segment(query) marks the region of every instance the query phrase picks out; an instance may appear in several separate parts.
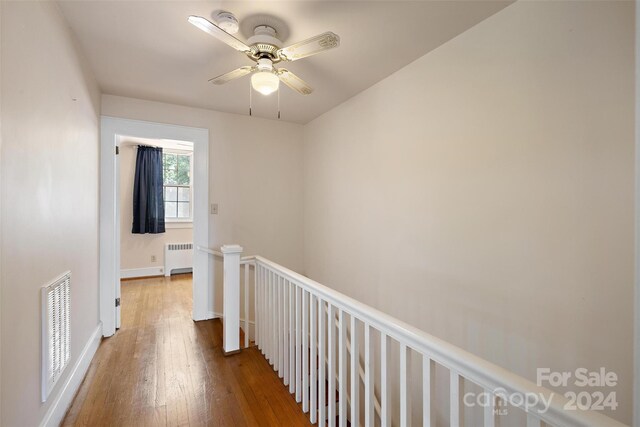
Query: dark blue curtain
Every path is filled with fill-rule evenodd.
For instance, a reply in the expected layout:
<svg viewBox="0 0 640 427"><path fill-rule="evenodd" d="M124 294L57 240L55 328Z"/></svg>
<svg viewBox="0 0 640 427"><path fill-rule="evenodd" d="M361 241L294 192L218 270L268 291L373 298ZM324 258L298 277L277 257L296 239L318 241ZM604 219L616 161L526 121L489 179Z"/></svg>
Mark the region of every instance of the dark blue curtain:
<svg viewBox="0 0 640 427"><path fill-rule="evenodd" d="M163 195L163 155L162 148L143 146L139 146L137 152L135 176L133 196L133 220L132 233L139 234L156 234L165 232L165 215Z"/></svg>

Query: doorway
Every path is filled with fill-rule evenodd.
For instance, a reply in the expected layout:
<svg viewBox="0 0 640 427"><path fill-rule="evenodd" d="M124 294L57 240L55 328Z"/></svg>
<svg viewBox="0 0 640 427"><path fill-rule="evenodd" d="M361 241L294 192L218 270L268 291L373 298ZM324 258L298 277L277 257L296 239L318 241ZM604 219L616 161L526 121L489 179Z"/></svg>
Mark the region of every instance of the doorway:
<svg viewBox="0 0 640 427"><path fill-rule="evenodd" d="M136 139L171 141L175 144L182 142L193 145L192 163L193 173L192 179L193 191L192 215L193 233L193 278L192 295L193 303L192 316L193 320L202 320L208 318L208 288L210 273L209 258L207 253L195 249L199 247L208 247L208 129L203 129L102 116L101 121L100 200L100 316L104 336L112 336L120 325L120 281L121 269L120 256L121 240L120 231L119 162L117 153L119 142Z"/></svg>

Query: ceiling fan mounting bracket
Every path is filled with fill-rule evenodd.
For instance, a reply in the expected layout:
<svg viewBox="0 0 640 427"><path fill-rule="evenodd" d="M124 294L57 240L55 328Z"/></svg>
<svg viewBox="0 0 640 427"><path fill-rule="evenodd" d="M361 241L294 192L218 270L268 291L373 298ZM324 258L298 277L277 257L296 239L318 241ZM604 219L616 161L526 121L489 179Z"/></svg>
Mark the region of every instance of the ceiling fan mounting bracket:
<svg viewBox="0 0 640 427"><path fill-rule="evenodd" d="M237 18L230 12L225 11L221 10L213 14L213 17L217 25L230 34L236 34L239 30L239 24Z"/></svg>

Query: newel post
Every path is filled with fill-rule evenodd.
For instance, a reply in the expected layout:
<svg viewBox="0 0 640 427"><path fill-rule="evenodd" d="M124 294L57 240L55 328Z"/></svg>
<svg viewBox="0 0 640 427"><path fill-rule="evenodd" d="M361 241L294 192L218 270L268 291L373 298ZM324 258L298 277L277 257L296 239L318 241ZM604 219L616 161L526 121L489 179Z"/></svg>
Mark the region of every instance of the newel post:
<svg viewBox="0 0 640 427"><path fill-rule="evenodd" d="M240 258L243 248L238 245L225 245L220 248L224 256L223 261L223 351L226 356L240 351L239 333L240 329Z"/></svg>

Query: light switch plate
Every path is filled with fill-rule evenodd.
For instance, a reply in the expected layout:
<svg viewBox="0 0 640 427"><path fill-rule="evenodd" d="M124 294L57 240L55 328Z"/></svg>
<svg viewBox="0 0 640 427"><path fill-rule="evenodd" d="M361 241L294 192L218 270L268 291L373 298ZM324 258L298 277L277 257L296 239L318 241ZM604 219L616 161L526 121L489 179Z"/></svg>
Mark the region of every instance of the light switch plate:
<svg viewBox="0 0 640 427"><path fill-rule="evenodd" d="M216 203L212 204L211 205L211 214L215 215L218 214L218 204Z"/></svg>

